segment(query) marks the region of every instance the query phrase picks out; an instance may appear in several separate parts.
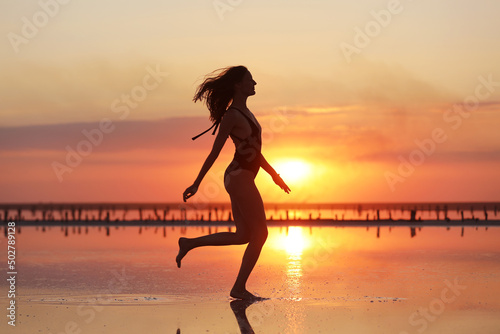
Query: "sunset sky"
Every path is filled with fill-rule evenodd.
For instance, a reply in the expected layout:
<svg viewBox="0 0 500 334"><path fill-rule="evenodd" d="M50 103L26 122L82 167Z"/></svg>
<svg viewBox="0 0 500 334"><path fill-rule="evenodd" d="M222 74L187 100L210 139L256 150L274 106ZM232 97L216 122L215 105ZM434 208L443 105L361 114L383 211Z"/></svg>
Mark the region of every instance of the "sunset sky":
<svg viewBox="0 0 500 334"><path fill-rule="evenodd" d="M292 192L286 196L262 169L256 181L266 202L500 201L500 64L500 20L500 2L493 0L312 1L210 0L181 1L11 0L0 3L0 69L2 77L0 84L0 202L96 201L179 202L185 188L192 184L215 138L208 134L193 142L190 138L210 126L206 106L191 101L196 88L206 74L218 68L241 64L248 67L257 83L256 94L247 101L263 127L264 155L289 184ZM222 185L222 175L234 152L233 144L229 141L193 201L229 201Z"/></svg>

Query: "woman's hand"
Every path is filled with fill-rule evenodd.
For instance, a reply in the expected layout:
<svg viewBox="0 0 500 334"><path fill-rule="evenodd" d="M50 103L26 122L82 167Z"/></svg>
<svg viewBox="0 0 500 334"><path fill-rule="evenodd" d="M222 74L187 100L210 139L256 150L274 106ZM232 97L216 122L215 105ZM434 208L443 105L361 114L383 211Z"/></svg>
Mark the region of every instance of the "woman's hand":
<svg viewBox="0 0 500 334"><path fill-rule="evenodd" d="M273 176L273 181L282 189L288 194L291 190L290 189L283 180L280 176L279 174L275 174L277 175Z"/></svg>
<svg viewBox="0 0 500 334"><path fill-rule="evenodd" d="M184 191L183 196L183 200L185 203L187 199L191 197L197 192L198 188L199 187L193 184Z"/></svg>

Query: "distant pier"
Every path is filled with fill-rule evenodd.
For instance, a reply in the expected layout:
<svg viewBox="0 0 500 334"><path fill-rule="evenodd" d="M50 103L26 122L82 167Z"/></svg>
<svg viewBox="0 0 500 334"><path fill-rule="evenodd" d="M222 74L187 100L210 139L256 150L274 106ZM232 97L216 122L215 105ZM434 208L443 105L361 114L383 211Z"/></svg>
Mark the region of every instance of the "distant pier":
<svg viewBox="0 0 500 334"><path fill-rule="evenodd" d="M498 225L500 217L500 202L463 202L459 203L323 203L316 204L292 203L267 204L265 209L269 225L340 226L371 225L406 225L411 224L424 225ZM0 219L5 222L13 221L28 225L62 225L66 224L99 225L107 224L124 225L228 225L232 224L232 215L229 203L203 203L199 204L169 203L2 203L0 207Z"/></svg>

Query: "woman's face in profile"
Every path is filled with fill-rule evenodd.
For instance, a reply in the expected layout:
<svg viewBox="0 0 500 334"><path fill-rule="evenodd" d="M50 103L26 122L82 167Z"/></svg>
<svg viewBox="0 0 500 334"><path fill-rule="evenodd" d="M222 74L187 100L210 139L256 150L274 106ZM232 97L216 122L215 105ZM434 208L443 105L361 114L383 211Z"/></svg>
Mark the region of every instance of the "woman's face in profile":
<svg viewBox="0 0 500 334"><path fill-rule="evenodd" d="M257 84L253 79L252 75L248 70L243 77L240 83L236 84L236 90L239 90L242 95L248 96L255 95L255 85Z"/></svg>

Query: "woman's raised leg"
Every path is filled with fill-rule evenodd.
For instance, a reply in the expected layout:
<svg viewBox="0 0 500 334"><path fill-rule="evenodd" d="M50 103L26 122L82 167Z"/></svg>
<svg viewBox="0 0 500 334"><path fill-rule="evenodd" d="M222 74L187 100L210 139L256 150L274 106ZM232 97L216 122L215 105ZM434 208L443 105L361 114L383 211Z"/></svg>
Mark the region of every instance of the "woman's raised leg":
<svg viewBox="0 0 500 334"><path fill-rule="evenodd" d="M219 246L247 244L250 240L250 228L246 224L246 220L242 219L235 201L233 201L231 197L231 203L234 221L236 228L236 232L221 232L195 238L186 238L182 237L178 239L179 251L176 260L179 269L181 266L181 261L186 254L191 250L198 247L207 246Z"/></svg>

